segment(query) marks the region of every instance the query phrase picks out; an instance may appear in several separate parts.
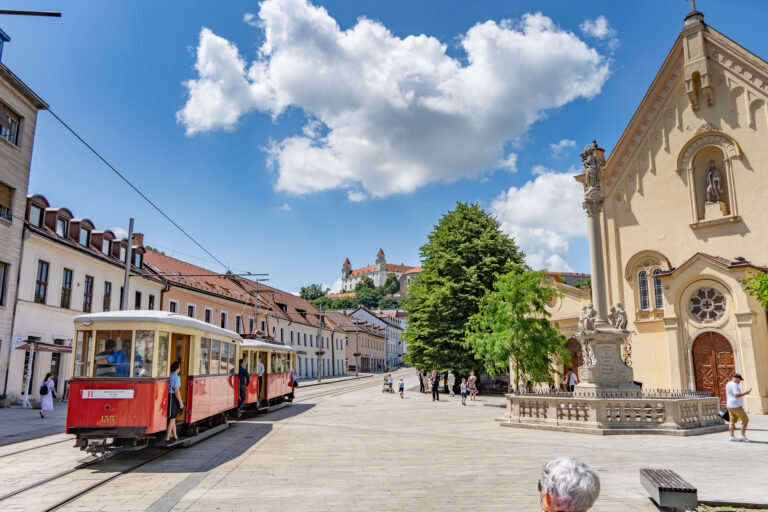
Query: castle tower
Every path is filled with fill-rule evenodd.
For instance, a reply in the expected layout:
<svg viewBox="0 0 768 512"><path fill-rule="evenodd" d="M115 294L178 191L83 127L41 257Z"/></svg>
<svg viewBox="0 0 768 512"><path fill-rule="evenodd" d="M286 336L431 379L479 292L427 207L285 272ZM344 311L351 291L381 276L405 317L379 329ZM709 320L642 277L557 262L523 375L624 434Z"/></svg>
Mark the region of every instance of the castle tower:
<svg viewBox="0 0 768 512"><path fill-rule="evenodd" d="M379 272L386 272L386 262L385 255L382 249L380 249L377 254L376 261L376 271Z"/></svg>
<svg viewBox="0 0 768 512"><path fill-rule="evenodd" d="M342 269L342 279L346 279L350 277L351 271L351 264L348 258L346 258L343 264Z"/></svg>

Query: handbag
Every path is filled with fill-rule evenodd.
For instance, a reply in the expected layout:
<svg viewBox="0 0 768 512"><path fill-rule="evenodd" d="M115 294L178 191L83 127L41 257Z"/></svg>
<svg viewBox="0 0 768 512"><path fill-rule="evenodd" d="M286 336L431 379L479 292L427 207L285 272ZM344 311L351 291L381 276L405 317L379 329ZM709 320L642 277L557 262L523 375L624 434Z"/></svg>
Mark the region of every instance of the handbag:
<svg viewBox="0 0 768 512"><path fill-rule="evenodd" d="M48 394L48 388L46 384L46 382L44 382L41 386L39 395L43 396Z"/></svg>
<svg viewBox="0 0 768 512"><path fill-rule="evenodd" d="M719 416L725 421L729 421L730 419L729 412L727 408L724 408L719 411Z"/></svg>

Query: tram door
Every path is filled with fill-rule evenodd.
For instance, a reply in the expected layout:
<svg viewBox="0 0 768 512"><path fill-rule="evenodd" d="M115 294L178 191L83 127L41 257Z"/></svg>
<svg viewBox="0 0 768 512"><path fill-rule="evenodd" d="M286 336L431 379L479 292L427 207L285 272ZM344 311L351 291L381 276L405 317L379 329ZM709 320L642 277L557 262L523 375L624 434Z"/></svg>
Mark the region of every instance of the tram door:
<svg viewBox="0 0 768 512"><path fill-rule="evenodd" d="M259 392L259 399L266 399L267 395L267 375L269 370L267 357L267 353L259 351L258 354L258 359L262 364L264 368L264 372L261 377L259 384L260 385Z"/></svg>
<svg viewBox="0 0 768 512"><path fill-rule="evenodd" d="M185 409L180 412L176 419L183 421L188 404L187 395L189 368L189 356L190 336L173 333L172 337L171 350L171 361L179 361L180 365L180 373L179 373L181 384L180 389L180 393L184 402Z"/></svg>

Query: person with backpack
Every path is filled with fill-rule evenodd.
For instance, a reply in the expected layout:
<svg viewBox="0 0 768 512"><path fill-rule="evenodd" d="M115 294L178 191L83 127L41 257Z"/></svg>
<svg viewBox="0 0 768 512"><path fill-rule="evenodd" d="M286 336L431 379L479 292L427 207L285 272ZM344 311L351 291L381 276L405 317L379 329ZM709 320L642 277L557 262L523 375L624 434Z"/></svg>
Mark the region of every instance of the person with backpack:
<svg viewBox="0 0 768 512"><path fill-rule="evenodd" d="M50 372L46 374L46 375L41 385L40 391L41 399L41 405L40 416L45 419L47 411L53 411L53 398L55 395L55 385Z"/></svg>

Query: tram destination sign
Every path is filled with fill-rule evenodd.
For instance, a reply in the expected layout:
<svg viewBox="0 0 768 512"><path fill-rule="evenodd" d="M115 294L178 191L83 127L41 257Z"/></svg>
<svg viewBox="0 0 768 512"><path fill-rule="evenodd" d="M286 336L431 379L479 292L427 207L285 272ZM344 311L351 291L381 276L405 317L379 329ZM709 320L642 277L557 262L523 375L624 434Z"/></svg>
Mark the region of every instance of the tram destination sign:
<svg viewBox="0 0 768 512"><path fill-rule="evenodd" d="M86 399L134 399L134 389L92 389L90 390L81 390L81 398Z"/></svg>

